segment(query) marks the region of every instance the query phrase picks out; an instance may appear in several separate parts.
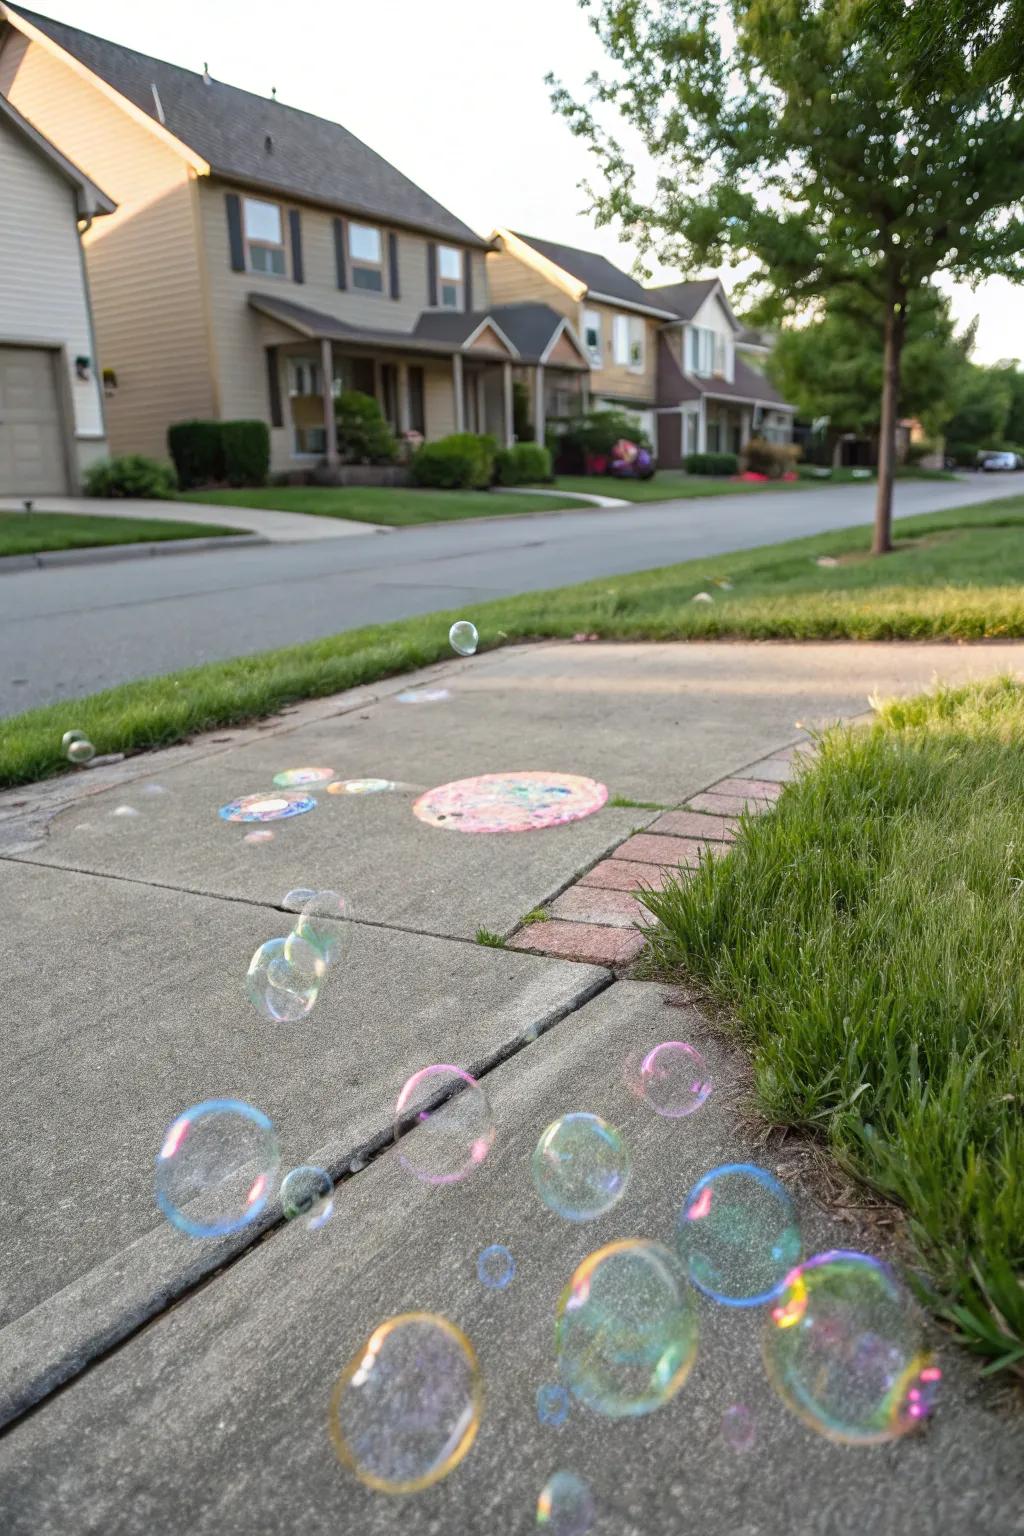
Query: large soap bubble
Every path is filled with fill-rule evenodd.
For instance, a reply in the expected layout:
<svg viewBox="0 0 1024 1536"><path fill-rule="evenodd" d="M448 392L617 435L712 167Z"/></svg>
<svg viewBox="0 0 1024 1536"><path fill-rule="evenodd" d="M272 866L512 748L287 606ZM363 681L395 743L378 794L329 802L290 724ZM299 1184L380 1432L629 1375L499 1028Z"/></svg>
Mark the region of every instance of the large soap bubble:
<svg viewBox="0 0 1024 1536"><path fill-rule="evenodd" d="M583 1222L597 1218L611 1209L624 1193L629 1178L630 1162L628 1150L617 1130L594 1113L574 1112L563 1116L544 1131L533 1153L532 1172L535 1187L541 1199L552 1211L570 1221Z"/></svg>
<svg viewBox="0 0 1024 1536"><path fill-rule="evenodd" d="M323 1169L313 1165L304 1165L291 1169L283 1178L281 1186L281 1201L283 1213L287 1220L304 1219L308 1229L312 1231L318 1230L328 1222L333 1213L333 1183L329 1174Z"/></svg>
<svg viewBox="0 0 1024 1536"><path fill-rule="evenodd" d="M587 1481L570 1471L557 1471L546 1483L538 1498L536 1524L551 1536L586 1536L591 1531L595 1515L594 1501Z"/></svg>
<svg viewBox="0 0 1024 1536"><path fill-rule="evenodd" d="M65 732L62 741L62 750L69 761L77 765L83 765L91 761L95 755L95 748L84 732L77 730L70 730Z"/></svg>
<svg viewBox="0 0 1024 1536"><path fill-rule="evenodd" d="M816 1255L792 1271L767 1320L762 1348L770 1379L784 1404L812 1429L830 1440L850 1444L875 1443L893 1439L916 1427L932 1411L942 1372L925 1346L920 1316L909 1294L886 1263L857 1252L832 1251Z"/></svg>
<svg viewBox="0 0 1024 1536"><path fill-rule="evenodd" d="M258 1109L238 1100L220 1099L204 1102L185 1111L168 1128L156 1160L155 1191L157 1204L173 1225L188 1235L201 1238L222 1236L240 1230L260 1215L272 1193L279 1165L278 1145L270 1119Z"/></svg>
<svg viewBox="0 0 1024 1536"><path fill-rule="evenodd" d="M495 1127L489 1100L482 1086L468 1073L453 1065L437 1064L422 1069L406 1080L394 1109L394 1133L402 1166L423 1182L438 1185L458 1182L468 1176L486 1159L495 1138Z"/></svg>
<svg viewBox="0 0 1024 1536"><path fill-rule="evenodd" d="M693 1284L718 1303L740 1307L765 1304L780 1292L788 1273L802 1254L801 1237L792 1200L780 1183L764 1169L748 1164L731 1164L712 1169L691 1190L682 1205L677 1228L677 1246Z"/></svg>
<svg viewBox="0 0 1024 1536"><path fill-rule="evenodd" d="M318 951L303 941L296 941L292 937L271 939L258 948L250 962L246 978L246 993L251 1003L265 1018L276 1023L294 1023L309 1014L318 999L320 982L326 968Z"/></svg>
<svg viewBox="0 0 1024 1536"><path fill-rule="evenodd" d="M338 1377L332 1395L329 1418L330 1433L339 1459L367 1486L380 1492L401 1494L419 1491L437 1483L456 1467L471 1448L479 1426L484 1396L478 1361L469 1339L445 1317L428 1313L406 1313L380 1324Z"/></svg>
<svg viewBox="0 0 1024 1536"><path fill-rule="evenodd" d="M477 628L471 621L461 620L452 624L449 633L449 641L452 647L458 654L466 656L474 654L478 648L479 638Z"/></svg>
<svg viewBox="0 0 1024 1536"><path fill-rule="evenodd" d="M685 1042L665 1041L655 1046L640 1057L630 1062L628 1068L628 1080L634 1092L656 1113L667 1118L684 1118L702 1107L712 1090L711 1078L704 1058L695 1047Z"/></svg>
<svg viewBox="0 0 1024 1536"><path fill-rule="evenodd" d="M675 1256L661 1244L632 1239L613 1242L591 1254L577 1269L558 1304L556 1342L562 1379L576 1398L595 1411L614 1419L648 1414L670 1400L684 1383L695 1359L698 1335L696 1310L686 1278Z"/></svg>
<svg viewBox="0 0 1024 1536"><path fill-rule="evenodd" d="M349 942L352 906L349 900L334 890L324 890L312 894L302 907L292 933L286 941L288 958L292 959L292 949L296 947L301 963L302 947L308 945L319 954L325 965L334 964L342 955Z"/></svg>

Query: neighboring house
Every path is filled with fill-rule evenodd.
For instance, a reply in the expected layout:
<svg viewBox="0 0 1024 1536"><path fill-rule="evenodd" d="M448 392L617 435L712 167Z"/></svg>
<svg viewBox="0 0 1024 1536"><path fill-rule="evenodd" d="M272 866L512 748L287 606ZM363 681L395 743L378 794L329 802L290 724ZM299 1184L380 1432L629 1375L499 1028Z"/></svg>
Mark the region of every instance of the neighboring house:
<svg viewBox="0 0 1024 1536"><path fill-rule="evenodd" d="M655 436L654 410L658 404L658 334L661 325L676 318L673 310L601 255L500 228L492 234L493 249L487 258L490 292L498 306L519 301L539 302L558 311L569 320L567 335L582 352L589 367L589 391L591 408L622 408L637 416L653 440ZM545 424L552 417L571 415L574 402L567 391L554 394L537 389L536 378L531 385L531 400L536 436L542 442Z"/></svg>
<svg viewBox="0 0 1024 1536"><path fill-rule="evenodd" d="M79 230L99 215L111 216L115 204L0 95L0 205L5 211L0 223L0 495L52 495L77 491L89 462L107 453L102 392Z"/></svg>
<svg viewBox="0 0 1024 1536"><path fill-rule="evenodd" d="M769 441L790 442L794 410L748 359L768 350L759 334L745 329L733 312L721 281L717 277L656 287L648 290L652 302L671 310L676 320L662 327L659 337L658 371L657 454L660 467L678 467L689 452L738 452L754 434Z"/></svg>
<svg viewBox="0 0 1024 1536"><path fill-rule="evenodd" d="M332 426L335 397L344 388L375 394L393 428L434 438L458 429L491 431L503 442L512 441L512 367L544 366L542 352L522 352L488 306L487 242L342 126L133 51L35 13L0 3L0 93L112 195L119 207L84 239L100 350L118 385L107 403L111 448L165 454L167 425L186 418L263 418L271 425L272 469L286 471L337 460ZM553 311L544 338L561 352L568 375L579 374L578 354Z"/></svg>

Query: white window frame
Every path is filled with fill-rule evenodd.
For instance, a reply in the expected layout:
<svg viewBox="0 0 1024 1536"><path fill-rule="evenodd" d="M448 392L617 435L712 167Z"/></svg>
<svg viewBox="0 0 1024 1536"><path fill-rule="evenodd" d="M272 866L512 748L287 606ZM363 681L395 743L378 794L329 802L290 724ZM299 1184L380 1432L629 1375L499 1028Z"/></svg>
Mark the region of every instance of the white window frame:
<svg viewBox="0 0 1024 1536"><path fill-rule="evenodd" d="M362 294L386 296L387 283L385 265L385 239L383 230L377 226L358 221L349 220L347 228L347 240L349 263L352 276L352 288ZM379 255L376 261L357 255L353 248L353 233L363 231L371 233L376 237ZM379 274L380 286L360 284L356 277L357 272L369 272Z"/></svg>
<svg viewBox="0 0 1024 1536"><path fill-rule="evenodd" d="M629 323L629 359L628 366L631 372L642 373L645 367L646 349L646 327L643 319L636 317L631 317Z"/></svg>
<svg viewBox="0 0 1024 1536"><path fill-rule="evenodd" d="M593 309L585 309L583 313L583 335L585 351L592 370L599 369L603 366L603 347L602 316L600 311ZM595 342L592 347L587 334L592 329L595 333Z"/></svg>
<svg viewBox="0 0 1024 1536"><path fill-rule="evenodd" d="M465 306L466 278L465 280L467 253L459 247L439 244L436 249L437 263L437 308L462 312ZM453 255L456 259L459 270L458 277L446 276L442 270L445 255ZM450 303L445 302L444 291L447 286L454 290L454 302Z"/></svg>
<svg viewBox="0 0 1024 1536"><path fill-rule="evenodd" d="M687 370L698 377L711 377L714 367L715 332L711 328L691 325L689 329L690 342L688 348Z"/></svg>
<svg viewBox="0 0 1024 1536"><path fill-rule="evenodd" d="M288 397L321 395L320 363L317 359L302 356L289 356L287 360Z"/></svg>
<svg viewBox="0 0 1024 1536"><path fill-rule="evenodd" d="M284 232L284 211L281 205L270 200L242 196L242 235L246 270L261 277L288 278L288 263ZM269 240L261 236L250 235L248 225L249 208L272 209L277 217L280 239L276 241ZM280 254L281 270L265 270L253 265L252 252L256 249Z"/></svg>
<svg viewBox="0 0 1024 1536"><path fill-rule="evenodd" d="M630 319L627 315L615 314L613 318L613 357L615 364L619 366L628 367L630 362Z"/></svg>

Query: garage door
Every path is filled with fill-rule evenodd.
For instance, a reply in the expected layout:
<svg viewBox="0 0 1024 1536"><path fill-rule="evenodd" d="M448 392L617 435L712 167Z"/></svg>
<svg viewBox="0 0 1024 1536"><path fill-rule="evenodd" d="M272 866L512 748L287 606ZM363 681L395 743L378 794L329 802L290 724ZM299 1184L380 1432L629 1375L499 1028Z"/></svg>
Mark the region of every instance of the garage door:
<svg viewBox="0 0 1024 1536"><path fill-rule="evenodd" d="M0 495L63 494L68 490L64 451L64 436L54 371L55 353L43 349L0 345Z"/></svg>

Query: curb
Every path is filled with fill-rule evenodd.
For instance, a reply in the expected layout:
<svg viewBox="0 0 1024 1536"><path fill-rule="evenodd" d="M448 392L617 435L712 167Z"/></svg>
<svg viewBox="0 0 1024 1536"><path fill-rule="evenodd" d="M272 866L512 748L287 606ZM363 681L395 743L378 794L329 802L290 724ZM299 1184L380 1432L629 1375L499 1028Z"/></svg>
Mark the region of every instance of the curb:
<svg viewBox="0 0 1024 1536"><path fill-rule="evenodd" d="M0 557L0 574L13 573L24 570L54 568L65 566L95 564L257 545L267 545L273 542L261 534L241 533L233 536L216 536L115 545L110 545Z"/></svg>

